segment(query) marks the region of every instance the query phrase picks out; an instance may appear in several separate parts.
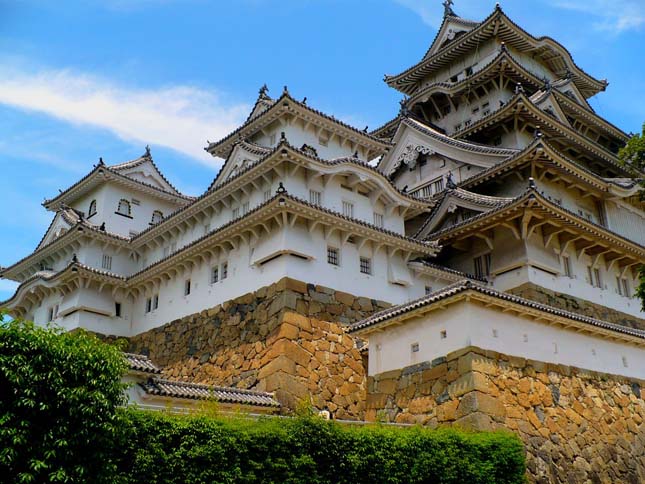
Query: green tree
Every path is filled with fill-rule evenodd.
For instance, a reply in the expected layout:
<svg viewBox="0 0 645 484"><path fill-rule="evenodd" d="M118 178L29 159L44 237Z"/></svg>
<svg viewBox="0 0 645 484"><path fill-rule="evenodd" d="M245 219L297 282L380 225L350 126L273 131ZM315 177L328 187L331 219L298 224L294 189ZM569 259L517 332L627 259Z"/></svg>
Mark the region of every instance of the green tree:
<svg viewBox="0 0 645 484"><path fill-rule="evenodd" d="M623 164L633 170L635 175L640 178L644 178L645 166L645 124L643 124L642 133L633 135L629 140L624 148L619 151L619 156ZM637 295L641 298L643 310L645 311L645 266L641 266L639 273L640 277L640 284L637 290ZM645 189L641 194L641 198L645 197Z"/></svg>
<svg viewBox="0 0 645 484"><path fill-rule="evenodd" d="M642 133L640 134L635 134L630 138L625 147L622 148L619 152L619 157L624 164L634 170L637 175L642 175L645 170L645 124L643 124Z"/></svg>
<svg viewBox="0 0 645 484"><path fill-rule="evenodd" d="M0 322L0 481L5 482L113 482L116 466L113 460L113 447L122 435L119 408L124 402L124 386L120 381L127 366L121 353L116 349L99 341L96 337L85 332L66 333L60 329L38 327L29 322L15 320L8 322Z"/></svg>

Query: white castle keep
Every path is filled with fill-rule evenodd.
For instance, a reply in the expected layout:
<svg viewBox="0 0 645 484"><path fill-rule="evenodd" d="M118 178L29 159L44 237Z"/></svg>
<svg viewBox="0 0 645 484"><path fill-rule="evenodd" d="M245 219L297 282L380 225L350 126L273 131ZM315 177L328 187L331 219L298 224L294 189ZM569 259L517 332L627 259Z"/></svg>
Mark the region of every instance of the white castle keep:
<svg viewBox="0 0 645 484"><path fill-rule="evenodd" d="M81 328L106 335L131 337L204 311L287 278L391 304L392 308L360 321L340 318L352 333L369 340L369 375L377 374L427 360L470 345L523 357L645 379L645 314L634 295L640 265L645 263L645 209L638 178L616 156L629 136L594 112L587 100L608 86L577 66L568 50L551 38L532 36L509 19L499 7L481 23L456 17L448 1L443 24L428 51L417 64L384 81L405 96L398 115L376 131L357 129L294 98L286 88L274 97L263 87L247 120L236 130L205 149L226 162L209 187L197 198L180 193L158 169L148 148L142 157L113 166L101 161L84 177L42 205L54 215L50 226L35 251L0 272L2 277L20 283L13 297L0 304L12 315L44 324L52 321L69 330Z"/></svg>

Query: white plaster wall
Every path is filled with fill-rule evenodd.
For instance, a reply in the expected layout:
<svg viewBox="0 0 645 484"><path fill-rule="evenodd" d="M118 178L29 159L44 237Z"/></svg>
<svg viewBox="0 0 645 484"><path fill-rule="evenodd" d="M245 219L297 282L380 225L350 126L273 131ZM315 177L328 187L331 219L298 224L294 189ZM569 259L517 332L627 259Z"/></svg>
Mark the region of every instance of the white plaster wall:
<svg viewBox="0 0 645 484"><path fill-rule="evenodd" d="M608 202L606 206L608 225L611 230L642 245L645 245L645 212L625 203Z"/></svg>
<svg viewBox="0 0 645 484"><path fill-rule="evenodd" d="M602 278L605 283L603 288L593 287L588 281L586 266L572 258L574 277L570 278L562 274L556 275L550 274L538 268L525 266L497 276L493 280L493 285L497 290L504 291L529 283L533 283L559 293L565 294L601 305L627 314L638 318L645 319L645 312L640 310L640 301L634 297L628 297L622 296L617 293L614 273L608 275L602 263L600 266ZM632 291L635 286L636 281L630 277L629 285Z"/></svg>
<svg viewBox="0 0 645 484"><path fill-rule="evenodd" d="M172 213L178 206L169 202L135 190L129 190L122 186L109 182L100 186L76 200L72 206L88 215L91 200L97 200L97 213L88 220L95 225L106 224L106 230L129 238L132 232L138 233L148 228L151 222L153 212L158 209L165 215ZM131 202L132 219L115 214L118 207L119 200L123 198ZM140 201L140 205L132 204L133 199Z"/></svg>
<svg viewBox="0 0 645 484"><path fill-rule="evenodd" d="M637 378L645 378L645 351L638 347L547 325L489 308L470 302L461 301L446 308L406 322L400 326L386 328L384 332L369 334L369 376L442 357L449 353L466 347L473 346L506 354L551 363L568 365L586 369ZM410 346L418 342L420 352L412 353ZM446 331L444 339L441 335L442 331Z"/></svg>

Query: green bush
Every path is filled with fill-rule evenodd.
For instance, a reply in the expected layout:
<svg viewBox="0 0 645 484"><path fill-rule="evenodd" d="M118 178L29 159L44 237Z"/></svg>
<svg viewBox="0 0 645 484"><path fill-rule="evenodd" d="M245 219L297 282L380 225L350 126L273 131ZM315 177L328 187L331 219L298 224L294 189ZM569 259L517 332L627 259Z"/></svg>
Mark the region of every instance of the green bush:
<svg viewBox="0 0 645 484"><path fill-rule="evenodd" d="M124 403L124 386L119 382L126 367L121 353L85 332L65 333L56 329L36 327L32 323L14 321L0 324L0 482L110 482L116 471L112 458L114 443L124 428L116 409Z"/></svg>
<svg viewBox="0 0 645 484"><path fill-rule="evenodd" d="M314 417L304 417L293 419L264 418L259 420L220 418L205 416L179 416L128 410L126 419L129 423L127 443L123 450L120 468L123 479L128 482L183 483L471 483L524 483L525 466L523 446L516 436L508 432L472 433L448 429L440 430L378 426L341 425Z"/></svg>

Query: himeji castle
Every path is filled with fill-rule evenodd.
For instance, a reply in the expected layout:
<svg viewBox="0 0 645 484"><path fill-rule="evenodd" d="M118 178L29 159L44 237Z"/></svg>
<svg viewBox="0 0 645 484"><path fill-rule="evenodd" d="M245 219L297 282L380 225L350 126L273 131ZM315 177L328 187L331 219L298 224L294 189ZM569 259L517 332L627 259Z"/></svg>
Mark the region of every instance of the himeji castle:
<svg viewBox="0 0 645 484"><path fill-rule="evenodd" d="M204 148L225 163L206 191L196 198L180 193L159 170L149 149L139 158L116 165L98 161L86 176L42 204L52 215L51 225L34 251L1 271L2 277L20 283L15 295L1 304L13 316L130 340L131 352L147 354L169 381L272 393L283 407L293 408L299 399L310 398L316 407L336 417L423 424L468 423L477 428L508 427L525 437L537 476L551 473L541 450L557 431L548 422L585 397L600 399L611 381L631 405L644 405L634 382L645 378L645 314L634 295L640 266L645 263L645 213L640 174L617 158L630 136L594 112L588 100L609 84L577 66L569 51L553 38L533 36L511 20L499 6L482 22L459 18L449 0L437 35L419 62L384 81L403 96L396 117L374 131L356 128L294 97L286 87L275 92L263 86L247 119L234 132ZM581 394L563 387L565 379L583 378L580 373L605 376L586 380ZM589 413L574 409L588 423L598 418L589 402ZM573 418L576 429L569 438L588 432ZM468 398L475 400L470 412L461 409Z"/></svg>

